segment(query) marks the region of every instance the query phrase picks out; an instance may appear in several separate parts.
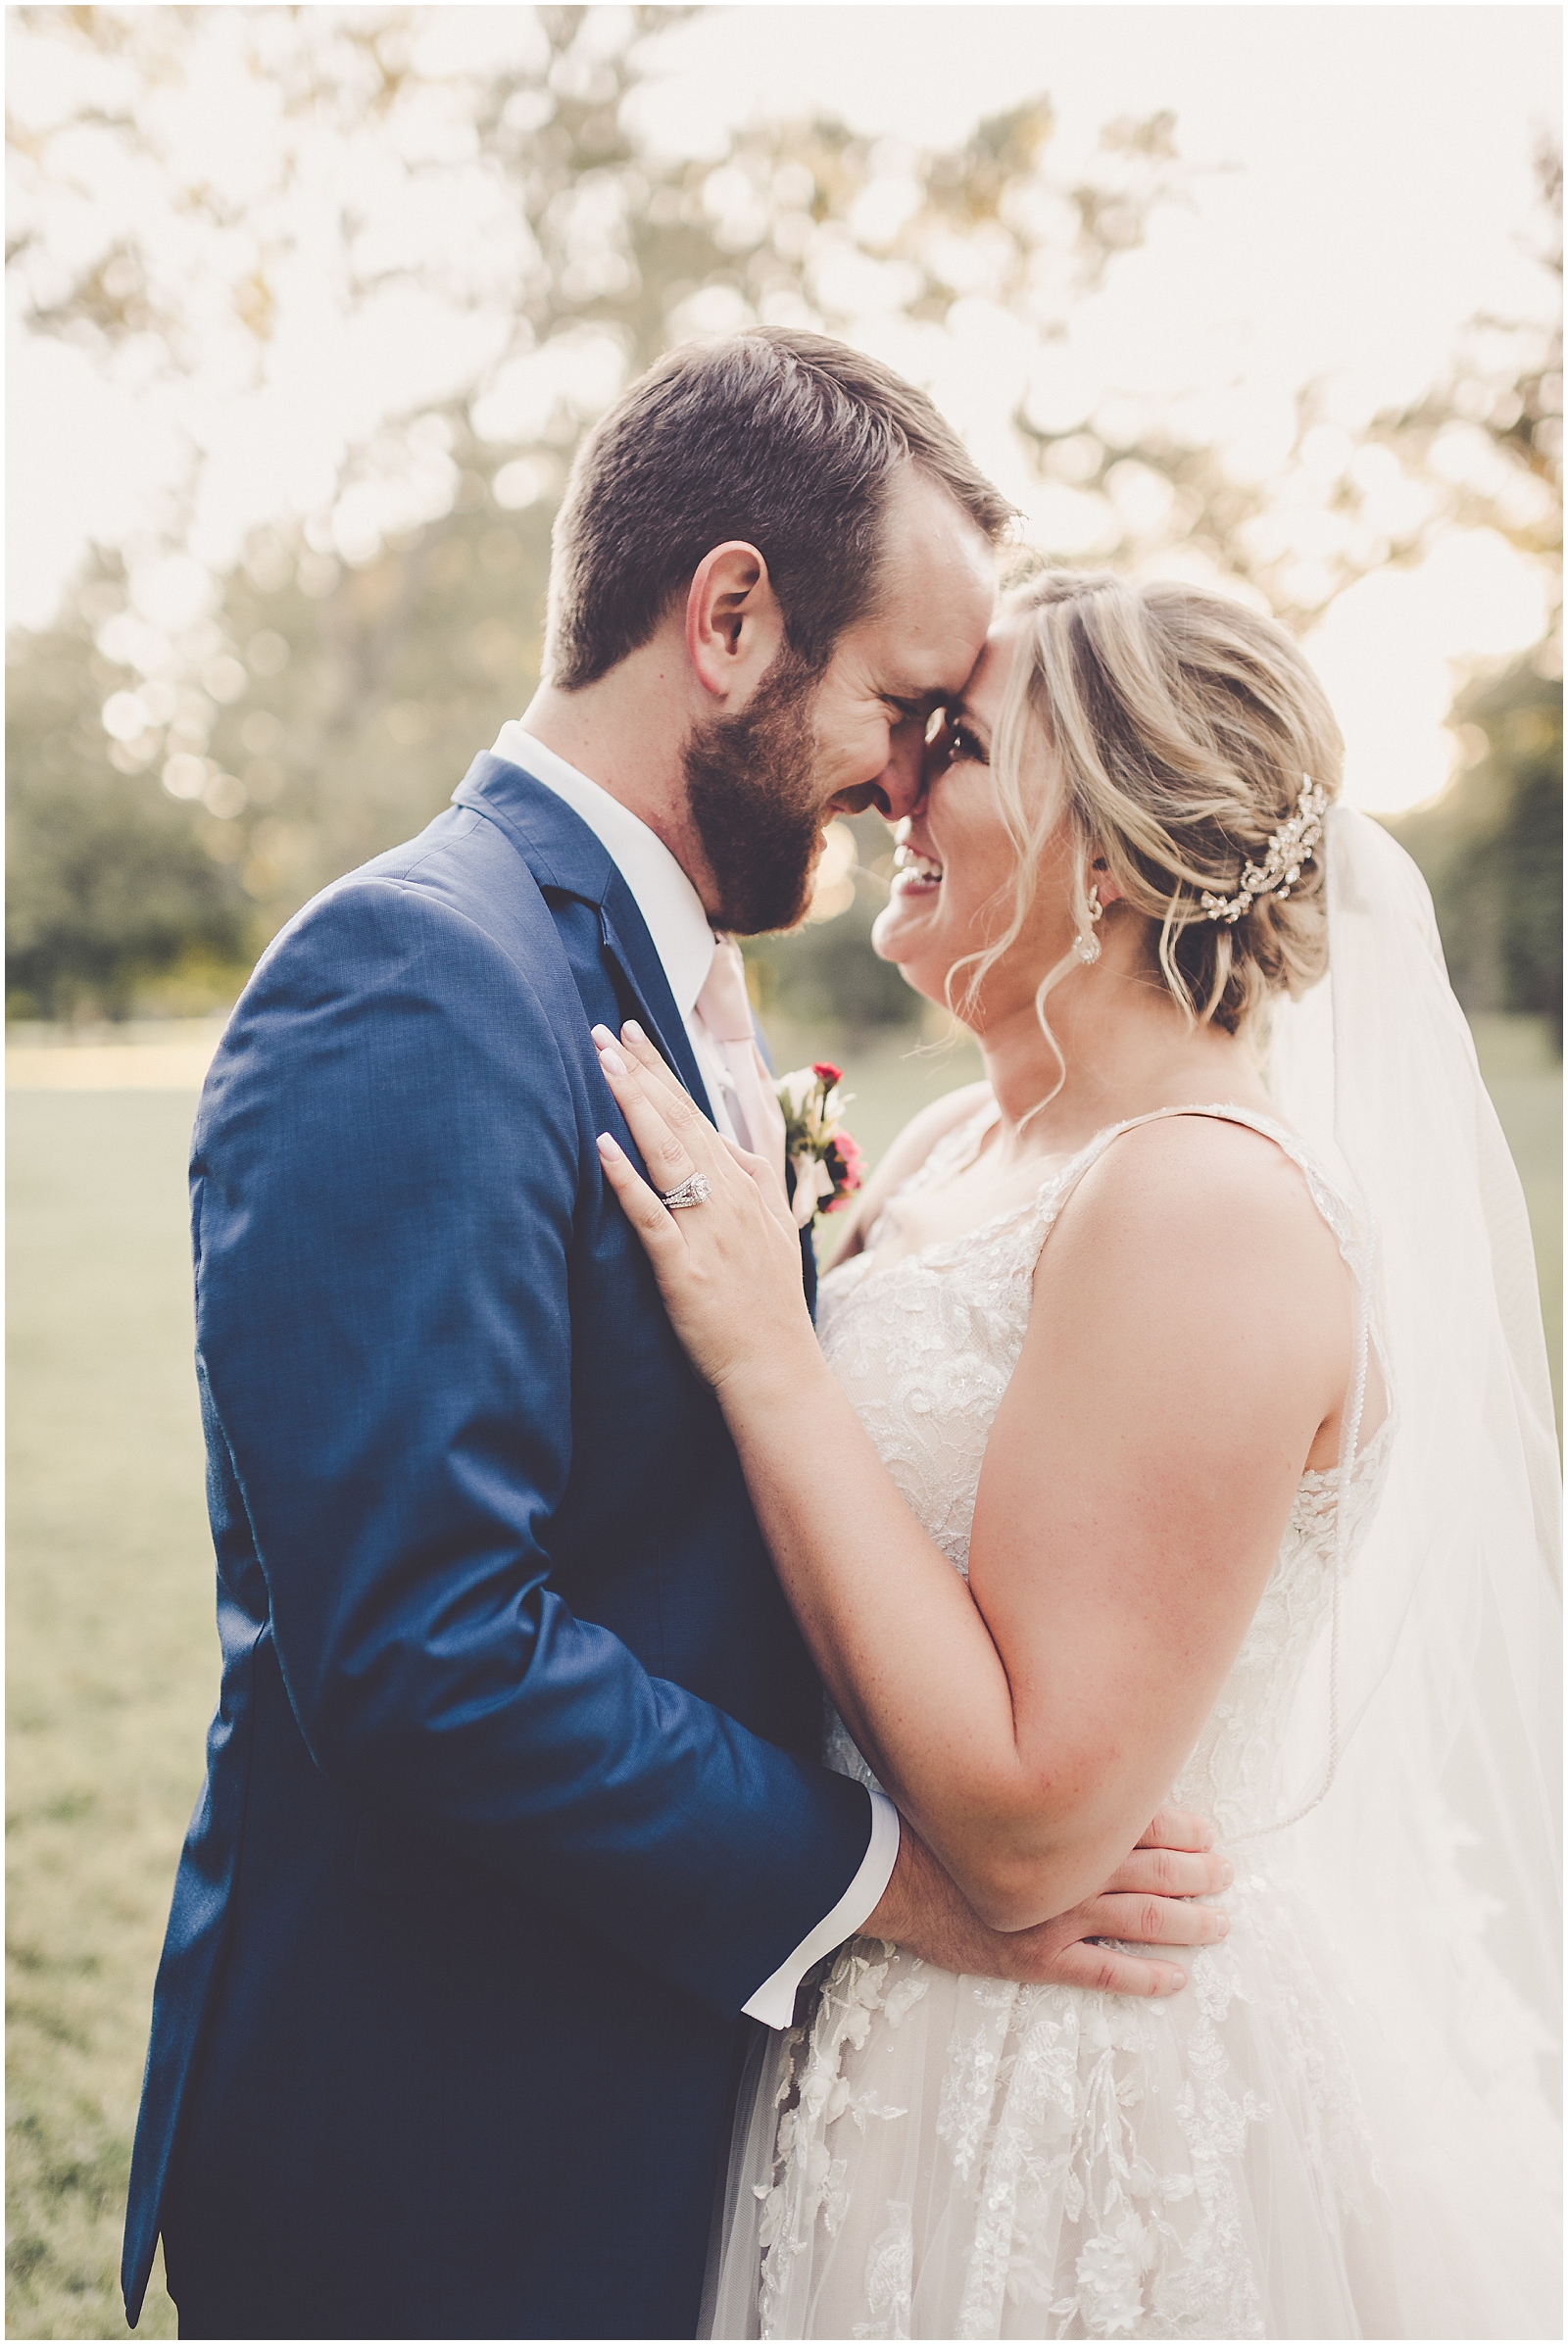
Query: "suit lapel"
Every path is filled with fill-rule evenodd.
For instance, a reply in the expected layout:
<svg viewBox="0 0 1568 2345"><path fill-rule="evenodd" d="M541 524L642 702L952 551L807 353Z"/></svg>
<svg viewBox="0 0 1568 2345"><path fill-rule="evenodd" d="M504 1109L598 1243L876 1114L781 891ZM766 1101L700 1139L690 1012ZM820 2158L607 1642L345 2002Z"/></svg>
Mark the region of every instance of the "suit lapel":
<svg viewBox="0 0 1568 2345"><path fill-rule="evenodd" d="M572 898L597 908L602 945L618 1002L631 1004L652 1041L710 1121L714 1121L711 1104L663 968L630 888L597 835L562 799L519 767L486 753L477 757L452 799L493 820L509 837L547 899ZM817 1268L810 1229L801 1232L804 1281L808 1309L815 1318ZM771 1073L773 1064L760 1028L757 1040Z"/></svg>
<svg viewBox="0 0 1568 2345"><path fill-rule="evenodd" d="M713 1120L710 1099L664 971L631 889L595 832L557 794L515 765L485 753L476 758L453 800L484 814L506 832L547 898L572 897L597 908L603 949L619 980L615 987L617 1000L627 1000L657 1048L710 1120Z"/></svg>
<svg viewBox="0 0 1568 2345"><path fill-rule="evenodd" d="M671 996L667 980L631 891L613 865L612 885L601 908L601 925L606 951L619 967L637 1001L639 1016L666 1063L671 1066L710 1120L713 1121L711 1105L685 1026Z"/></svg>

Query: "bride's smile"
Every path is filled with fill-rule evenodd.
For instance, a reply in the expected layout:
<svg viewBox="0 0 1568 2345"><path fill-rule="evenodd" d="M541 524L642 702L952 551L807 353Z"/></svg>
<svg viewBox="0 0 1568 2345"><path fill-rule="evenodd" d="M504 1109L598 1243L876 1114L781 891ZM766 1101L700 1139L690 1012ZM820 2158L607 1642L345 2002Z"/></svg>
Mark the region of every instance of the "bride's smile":
<svg viewBox="0 0 1568 2345"><path fill-rule="evenodd" d="M985 951L1006 929L1018 855L1000 809L989 771L991 744L1012 663L1013 633L1004 627L993 631L959 701L943 712L943 721L928 748L922 796L908 817L897 826L898 851L890 903L875 924L872 943L880 956L901 966L908 984L935 1001L944 1002L950 970L965 956ZM1030 936L1023 958L1036 955L1044 940ZM1044 774L1029 777L1043 787Z"/></svg>
<svg viewBox="0 0 1568 2345"><path fill-rule="evenodd" d="M890 902L874 925L872 943L879 956L898 965L913 990L952 1009L992 1047L1005 1028L1016 1027L1029 1066L1027 1107L1055 1087L1058 1070L1034 1010L1042 971L1071 971L1075 927L1072 857L1059 822L1031 859L1031 886L1019 895L1020 851L992 770L992 750L1004 722L1019 638L1018 625L1004 620L994 627L963 692L946 710L928 746L920 799L896 831L898 846ZM1035 727L1014 728L1018 787L1032 820L1061 795L1049 751ZM1112 959L1143 967L1144 954L1131 931ZM1096 874L1102 911L1119 892L1102 869Z"/></svg>

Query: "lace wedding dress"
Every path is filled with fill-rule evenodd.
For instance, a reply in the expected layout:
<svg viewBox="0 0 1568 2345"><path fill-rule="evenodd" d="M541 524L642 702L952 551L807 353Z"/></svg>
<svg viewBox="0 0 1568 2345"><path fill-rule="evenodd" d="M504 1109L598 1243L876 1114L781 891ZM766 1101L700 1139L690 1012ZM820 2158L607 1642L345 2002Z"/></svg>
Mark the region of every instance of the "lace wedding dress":
<svg viewBox="0 0 1568 2345"><path fill-rule="evenodd" d="M705 2329L717 2337L950 2338L1528 2335L1540 2279L1513 2285L1504 2242L1468 2259L1422 2162L1419 2116L1380 2073L1375 2015L1359 2007L1267 1830L1286 1813L1281 1737L1293 1687L1326 1623L1336 1580L1375 1508L1395 1435L1392 1417L1362 1446L1343 1490L1339 1470L1303 1474L1270 1579L1233 1668L1171 1797L1213 1819L1237 1866L1227 1940L1190 1955L1186 1989L1157 2003L945 1974L893 1945L857 1938L836 1956L806 2024L759 2045L745 2082ZM1128 1125L1103 1131L1022 1209L879 1269L870 1251L825 1277L818 1311L823 1349L913 1514L961 1574L990 1424L1021 1351L1039 1252L1078 1178ZM1348 1214L1293 1134L1257 1115L1202 1109L1263 1132L1298 1162L1317 1206L1347 1250ZM977 1146L990 1111L938 1145L916 1182L953 1172ZM841 1723L829 1717L828 1763L869 1783L873 1779Z"/></svg>

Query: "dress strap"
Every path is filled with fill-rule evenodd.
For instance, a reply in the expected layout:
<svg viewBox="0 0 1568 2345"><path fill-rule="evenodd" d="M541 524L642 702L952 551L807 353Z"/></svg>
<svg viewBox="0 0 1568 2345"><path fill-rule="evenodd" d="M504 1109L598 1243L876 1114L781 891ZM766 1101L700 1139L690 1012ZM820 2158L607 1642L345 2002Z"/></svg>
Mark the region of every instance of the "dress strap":
<svg viewBox="0 0 1568 2345"><path fill-rule="evenodd" d="M1160 1120L1198 1116L1234 1123L1254 1131L1277 1146L1300 1170L1313 1203L1335 1237L1342 1256L1358 1281L1364 1276L1363 1240L1355 1214L1296 1133L1269 1117L1233 1103L1211 1102L1167 1106L1118 1122L1094 1135L1076 1156L1060 1167L1042 1185L1038 1199L1043 1221L1042 1242L1081 1179L1110 1145L1124 1134Z"/></svg>

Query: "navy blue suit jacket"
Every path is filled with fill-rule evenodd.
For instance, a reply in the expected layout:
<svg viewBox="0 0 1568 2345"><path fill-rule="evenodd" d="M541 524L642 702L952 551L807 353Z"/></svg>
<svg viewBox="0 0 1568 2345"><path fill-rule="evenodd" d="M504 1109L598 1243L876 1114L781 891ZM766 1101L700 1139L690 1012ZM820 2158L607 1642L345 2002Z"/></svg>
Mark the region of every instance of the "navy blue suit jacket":
<svg viewBox="0 0 1568 2345"><path fill-rule="evenodd" d="M483 756L428 831L318 897L265 954L226 1031L201 1100L191 1157L199 1372L223 1668L203 1790L182 1854L158 1983L128 2208L122 2282L134 2322L160 2227L183 2333L207 2336L668 2336L692 2334L743 2002L844 1893L869 1843L867 1793L817 1765L821 1691L774 1579L718 1409L674 1342L642 1252L600 1175L595 1133L630 1140L598 1072L589 1024L638 1016L706 1107L699 1071L636 904L598 839L562 801L512 764Z"/></svg>

